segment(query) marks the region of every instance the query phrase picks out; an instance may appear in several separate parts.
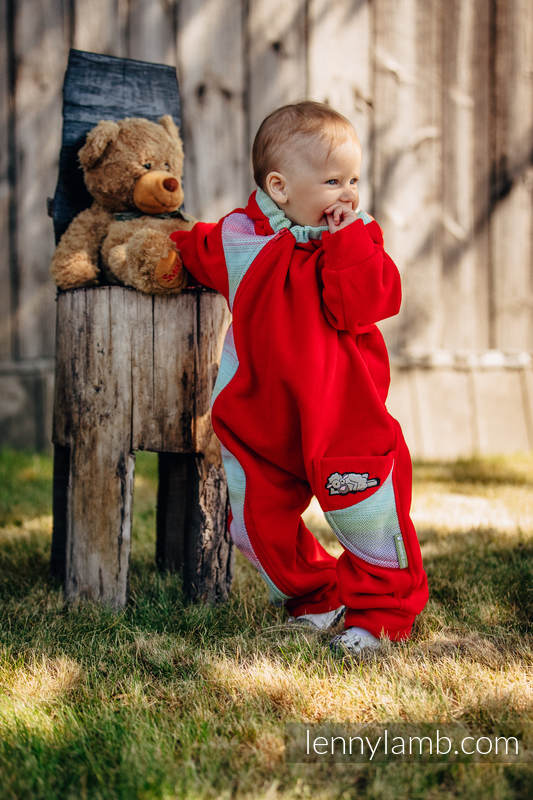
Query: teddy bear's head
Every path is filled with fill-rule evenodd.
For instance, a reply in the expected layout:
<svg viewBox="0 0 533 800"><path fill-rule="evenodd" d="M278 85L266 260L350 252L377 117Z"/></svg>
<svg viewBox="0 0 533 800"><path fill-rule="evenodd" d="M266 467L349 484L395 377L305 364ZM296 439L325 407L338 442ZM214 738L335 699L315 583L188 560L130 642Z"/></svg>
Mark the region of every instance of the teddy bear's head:
<svg viewBox="0 0 533 800"><path fill-rule="evenodd" d="M79 160L83 168L85 184L93 198L108 211L117 212L137 209L146 214L158 214L177 210L183 202L182 178L183 160L183 150L179 131L171 117L166 114L156 123L140 118L127 118L116 122L107 120L100 121L88 134L84 145L79 152Z"/></svg>

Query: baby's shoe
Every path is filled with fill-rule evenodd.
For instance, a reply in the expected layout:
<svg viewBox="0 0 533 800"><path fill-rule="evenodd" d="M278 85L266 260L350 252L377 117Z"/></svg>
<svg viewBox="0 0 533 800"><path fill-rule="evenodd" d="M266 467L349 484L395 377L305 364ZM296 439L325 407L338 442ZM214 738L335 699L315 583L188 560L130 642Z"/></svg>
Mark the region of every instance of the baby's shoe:
<svg viewBox="0 0 533 800"><path fill-rule="evenodd" d="M356 655L360 654L364 651L368 651L382 647L381 640L363 628L357 627L350 627L345 629L342 633L335 636L330 643L330 647L336 655Z"/></svg>
<svg viewBox="0 0 533 800"><path fill-rule="evenodd" d="M325 631L334 626L341 619L346 607L342 605L336 609L328 612L302 615L295 617L289 617L287 621L289 625L301 625L305 627L320 631Z"/></svg>

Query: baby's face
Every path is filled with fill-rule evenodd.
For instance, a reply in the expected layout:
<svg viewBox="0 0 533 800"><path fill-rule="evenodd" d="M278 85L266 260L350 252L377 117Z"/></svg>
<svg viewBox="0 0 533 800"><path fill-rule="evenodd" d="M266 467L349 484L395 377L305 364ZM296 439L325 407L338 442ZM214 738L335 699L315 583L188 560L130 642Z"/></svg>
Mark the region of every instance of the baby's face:
<svg viewBox="0 0 533 800"><path fill-rule="evenodd" d="M280 176L280 180L269 185L269 193L274 200L283 210L288 218L298 225L318 226L326 224L325 210L336 203L341 203L355 210L359 201L358 184L361 167L361 147L355 134L347 133L345 139L339 141L328 154L328 145L317 138L309 140L304 145L298 140L279 173L272 173Z"/></svg>

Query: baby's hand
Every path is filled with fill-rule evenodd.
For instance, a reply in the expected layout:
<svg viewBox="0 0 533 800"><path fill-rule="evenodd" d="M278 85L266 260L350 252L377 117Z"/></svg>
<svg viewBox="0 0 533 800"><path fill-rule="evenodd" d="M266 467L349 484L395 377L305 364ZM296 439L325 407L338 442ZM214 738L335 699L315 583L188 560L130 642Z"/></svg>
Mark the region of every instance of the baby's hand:
<svg viewBox="0 0 533 800"><path fill-rule="evenodd" d="M350 203L336 202L324 210L329 232L334 233L355 221L358 217L358 212L354 211Z"/></svg>

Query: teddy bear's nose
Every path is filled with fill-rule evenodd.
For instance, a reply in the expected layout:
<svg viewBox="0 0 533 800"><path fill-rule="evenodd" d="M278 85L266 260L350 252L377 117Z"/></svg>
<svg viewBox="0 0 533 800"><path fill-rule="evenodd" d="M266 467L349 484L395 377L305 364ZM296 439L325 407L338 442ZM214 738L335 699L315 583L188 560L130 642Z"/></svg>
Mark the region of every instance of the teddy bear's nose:
<svg viewBox="0 0 533 800"><path fill-rule="evenodd" d="M178 182L175 178L171 177L167 178L163 181L163 186L167 191L174 192L178 187Z"/></svg>

